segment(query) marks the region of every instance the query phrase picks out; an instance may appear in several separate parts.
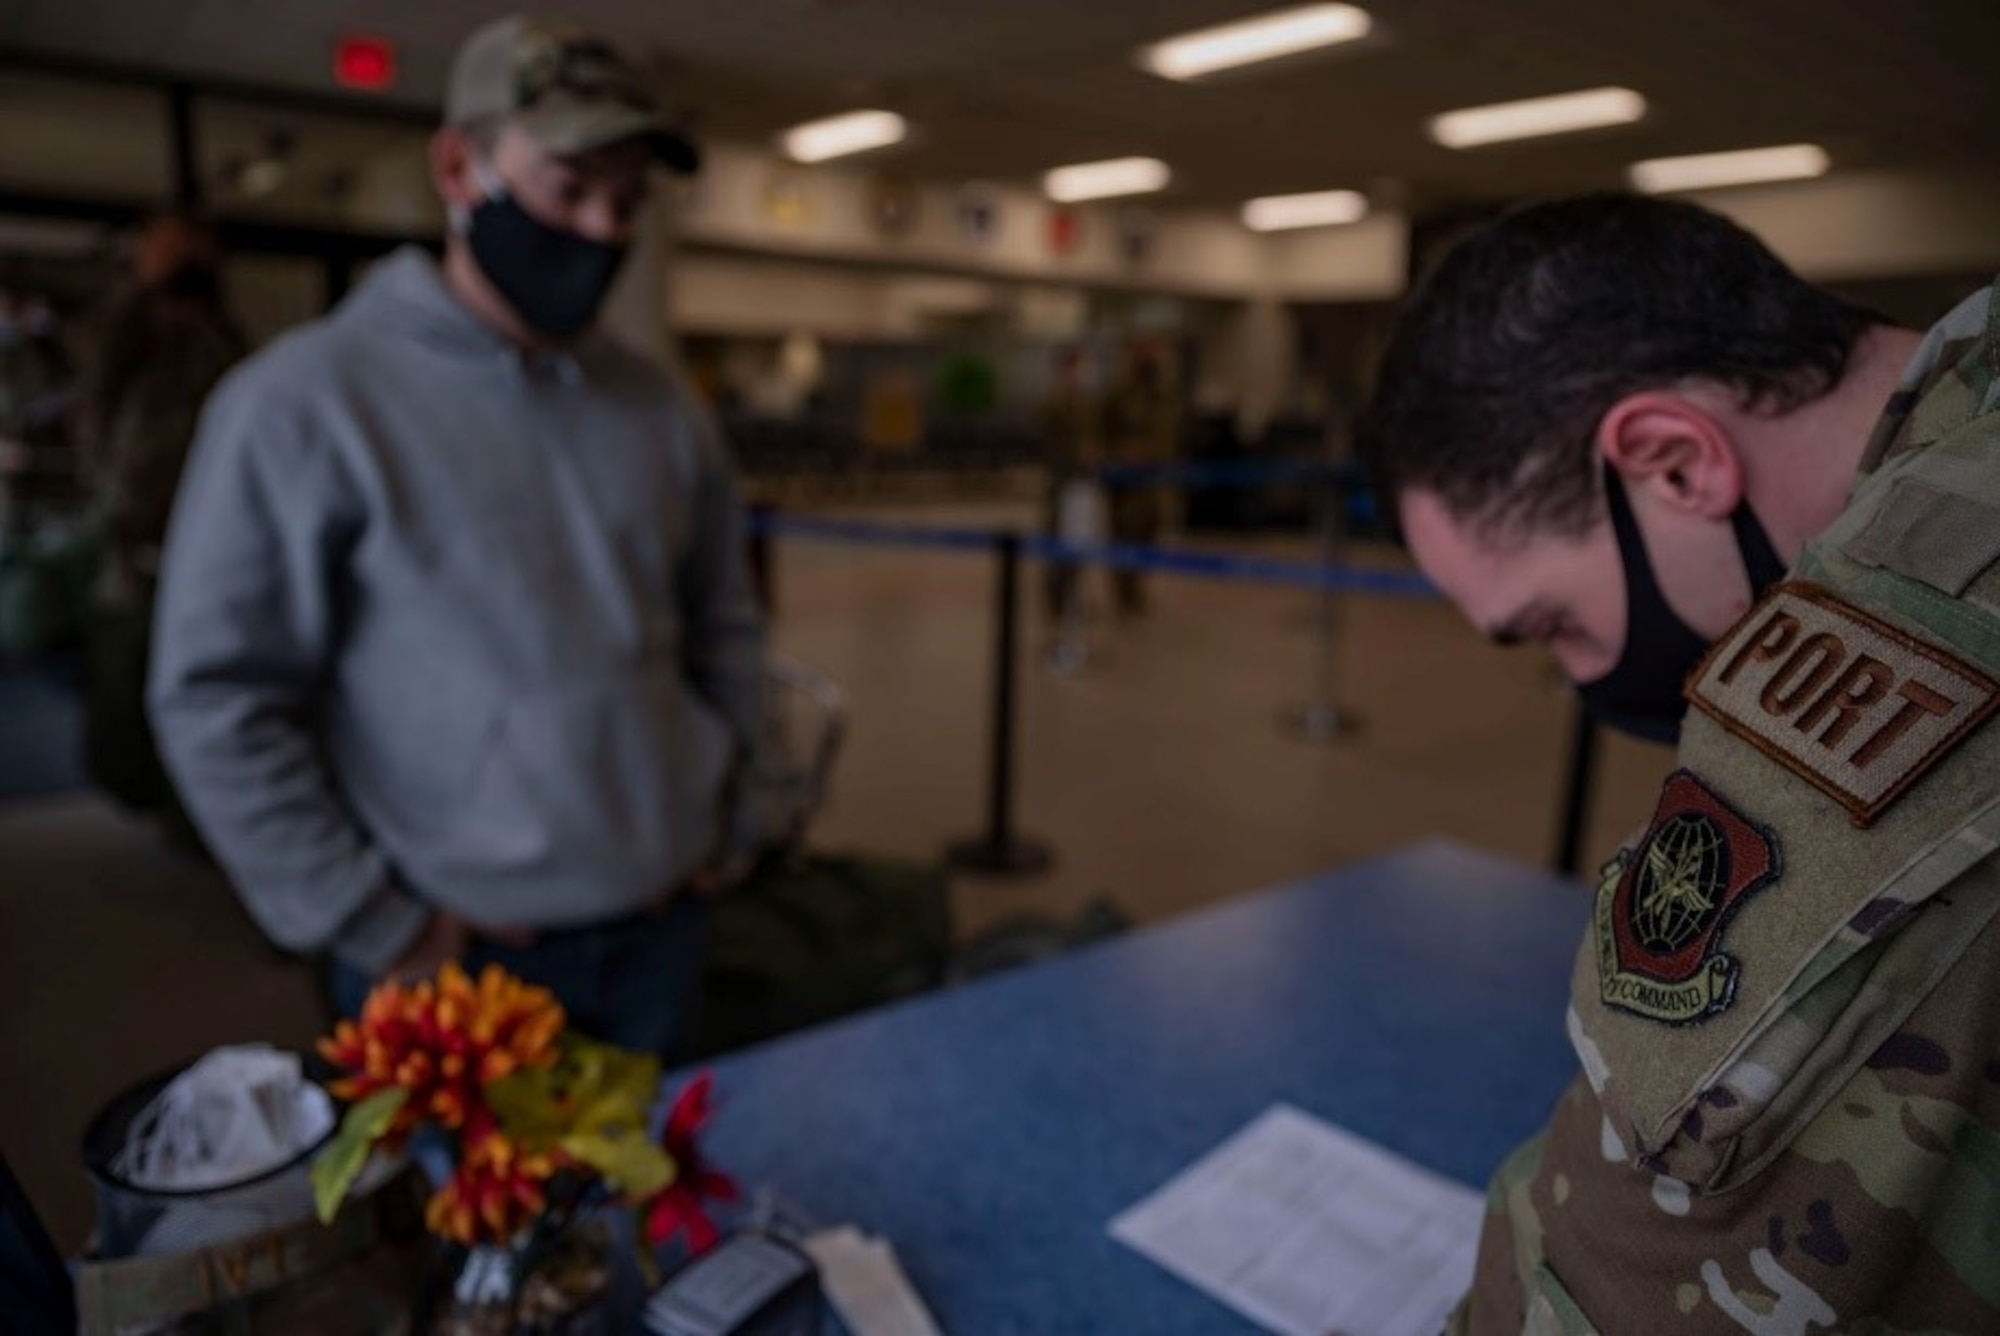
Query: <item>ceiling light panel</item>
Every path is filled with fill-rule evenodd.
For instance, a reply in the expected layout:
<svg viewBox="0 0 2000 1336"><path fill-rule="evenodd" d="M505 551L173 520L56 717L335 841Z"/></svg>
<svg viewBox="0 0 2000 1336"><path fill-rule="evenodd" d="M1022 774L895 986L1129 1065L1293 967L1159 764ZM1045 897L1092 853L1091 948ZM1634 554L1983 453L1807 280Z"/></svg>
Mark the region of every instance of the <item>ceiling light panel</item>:
<svg viewBox="0 0 2000 1336"><path fill-rule="evenodd" d="M803 124L784 132L780 141L787 156L800 163L815 163L883 148L902 142L908 135L908 124L902 116L887 110L862 110Z"/></svg>
<svg viewBox="0 0 2000 1336"><path fill-rule="evenodd" d="M1143 48L1137 57L1142 67L1162 77L1177 80L1192 80L1229 69L1290 56L1360 39L1374 26L1367 11L1344 3L1319 3L1284 9L1250 19L1180 35Z"/></svg>
<svg viewBox="0 0 2000 1336"><path fill-rule="evenodd" d="M1811 178L1825 174L1832 165L1827 150L1816 144L1795 144L1755 149L1647 160L1631 165L1628 176L1635 188L1652 194Z"/></svg>
<svg viewBox="0 0 2000 1336"><path fill-rule="evenodd" d="M1164 189L1171 179L1171 171L1164 162L1148 157L1129 157L1060 167L1044 174L1044 190L1051 199L1065 203L1155 192Z"/></svg>
<svg viewBox="0 0 2000 1336"><path fill-rule="evenodd" d="M1648 105L1641 94L1622 87L1607 87L1566 94L1463 109L1433 117L1428 128L1433 140L1448 148L1465 149L1496 143L1583 131L1636 122L1644 116Z"/></svg>

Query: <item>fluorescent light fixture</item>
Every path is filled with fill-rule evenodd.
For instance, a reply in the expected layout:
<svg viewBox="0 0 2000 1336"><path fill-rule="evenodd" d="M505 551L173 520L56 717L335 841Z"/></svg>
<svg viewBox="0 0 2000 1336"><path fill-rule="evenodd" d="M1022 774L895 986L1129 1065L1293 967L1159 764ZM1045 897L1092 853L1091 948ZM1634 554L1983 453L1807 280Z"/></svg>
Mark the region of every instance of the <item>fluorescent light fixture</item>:
<svg viewBox="0 0 2000 1336"><path fill-rule="evenodd" d="M1825 174L1831 166L1826 149L1814 144L1795 144L1756 149L1656 159L1634 163L1629 169L1629 180L1638 189L1651 194L1810 178Z"/></svg>
<svg viewBox="0 0 2000 1336"><path fill-rule="evenodd" d="M1366 11L1345 3L1318 3L1280 10L1254 18L1184 34L1141 49L1138 63L1150 72L1169 79L1190 80L1235 67L1275 59L1358 39L1369 33L1373 22Z"/></svg>
<svg viewBox="0 0 2000 1336"><path fill-rule="evenodd" d="M1165 163L1149 157L1129 157L1055 168L1044 175L1044 190L1051 199L1065 203L1155 192L1164 188L1171 179L1171 171Z"/></svg>
<svg viewBox="0 0 2000 1336"><path fill-rule="evenodd" d="M1435 116L1428 125L1431 137L1446 148L1463 149L1501 142L1573 132L1635 122L1645 115L1646 101L1638 92L1615 86L1567 94L1464 109Z"/></svg>
<svg viewBox="0 0 2000 1336"><path fill-rule="evenodd" d="M1349 190L1328 191L1256 198L1246 203L1242 212L1243 223L1252 230L1263 232L1347 224L1360 220L1368 213L1368 202L1361 193Z"/></svg>
<svg viewBox="0 0 2000 1336"><path fill-rule="evenodd" d="M903 116L884 110L864 110L802 124L784 132L780 141L787 156L800 163L815 163L890 146L905 139L909 130Z"/></svg>

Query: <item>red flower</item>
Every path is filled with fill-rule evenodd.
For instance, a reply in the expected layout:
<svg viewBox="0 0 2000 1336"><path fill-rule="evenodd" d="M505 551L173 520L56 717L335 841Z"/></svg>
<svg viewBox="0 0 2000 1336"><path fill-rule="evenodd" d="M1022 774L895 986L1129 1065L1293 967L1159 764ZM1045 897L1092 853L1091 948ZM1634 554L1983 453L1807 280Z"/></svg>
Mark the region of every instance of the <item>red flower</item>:
<svg viewBox="0 0 2000 1336"><path fill-rule="evenodd" d="M565 1014L548 989L528 985L489 964L475 983L456 962L446 962L435 979L407 985L392 980L377 985L366 1000L359 1021L341 1021L331 1038L320 1040L319 1053L349 1074L329 1087L337 1097L353 1103L386 1088L398 1087L410 1094L390 1133L398 1138L426 1119L452 1130L464 1129L475 1139L492 1127L483 1087L488 1083L523 1068L548 1067L557 1060L557 1038L565 1026Z"/></svg>
<svg viewBox="0 0 2000 1336"><path fill-rule="evenodd" d="M704 1201L738 1201L741 1192L733 1178L707 1167L696 1141L711 1116L712 1073L702 1072L682 1090L669 1111L661 1142L677 1167L675 1181L645 1204L645 1236L648 1244L657 1247L684 1231L691 1251L698 1256L719 1241L720 1231L703 1208Z"/></svg>
<svg viewBox="0 0 2000 1336"><path fill-rule="evenodd" d="M559 1166L556 1155L528 1152L499 1132L489 1132L465 1145L451 1178L433 1194L426 1208L426 1224L433 1233L463 1244L503 1244L512 1239L544 1210L546 1183Z"/></svg>

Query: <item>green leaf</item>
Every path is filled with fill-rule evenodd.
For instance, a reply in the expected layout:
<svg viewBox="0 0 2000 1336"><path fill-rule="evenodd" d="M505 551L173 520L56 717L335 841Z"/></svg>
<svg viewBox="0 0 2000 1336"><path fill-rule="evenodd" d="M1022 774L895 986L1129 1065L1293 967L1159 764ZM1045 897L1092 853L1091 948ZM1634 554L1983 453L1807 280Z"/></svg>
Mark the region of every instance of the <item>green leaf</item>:
<svg viewBox="0 0 2000 1336"><path fill-rule="evenodd" d="M650 1142L641 1131L579 1132L564 1137L560 1142L561 1150L598 1173L613 1191L635 1198L649 1197L671 1185L678 1173L674 1161L664 1150Z"/></svg>
<svg viewBox="0 0 2000 1336"><path fill-rule="evenodd" d="M346 1194L362 1170L375 1143L386 1133L408 1098L408 1091L394 1086L377 1092L349 1107L335 1135L313 1163L310 1173L318 1216L322 1224L331 1222Z"/></svg>
<svg viewBox="0 0 2000 1336"><path fill-rule="evenodd" d="M643 1128L647 1111L660 1093L661 1069L658 1059L587 1040L576 1040L571 1048L582 1074L572 1091L576 1113L572 1127L579 1131L592 1131L627 1124Z"/></svg>
<svg viewBox="0 0 2000 1336"><path fill-rule="evenodd" d="M521 1071L487 1083L484 1091L490 1109L506 1134L527 1146L542 1147L552 1143L563 1132L564 1120L552 1071L546 1068Z"/></svg>

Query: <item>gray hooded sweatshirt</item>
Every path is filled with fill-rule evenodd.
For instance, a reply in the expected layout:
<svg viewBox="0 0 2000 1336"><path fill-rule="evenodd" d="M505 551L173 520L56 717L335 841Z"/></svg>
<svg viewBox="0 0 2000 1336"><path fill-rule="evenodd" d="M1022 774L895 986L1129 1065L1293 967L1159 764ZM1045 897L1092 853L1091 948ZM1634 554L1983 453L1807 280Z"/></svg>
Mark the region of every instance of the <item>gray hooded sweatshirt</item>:
<svg viewBox="0 0 2000 1336"><path fill-rule="evenodd" d="M523 355L451 296L434 261L414 248L389 258L329 317L288 335L229 375L206 408L168 537L156 619L149 705L161 748L190 812L269 936L293 950L329 950L365 970L385 969L414 941L432 904L487 926L559 927L612 919L656 902L717 848L725 780L754 740L762 683L762 630L745 571L740 507L725 450L685 387L599 333L567 353Z"/></svg>

